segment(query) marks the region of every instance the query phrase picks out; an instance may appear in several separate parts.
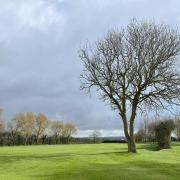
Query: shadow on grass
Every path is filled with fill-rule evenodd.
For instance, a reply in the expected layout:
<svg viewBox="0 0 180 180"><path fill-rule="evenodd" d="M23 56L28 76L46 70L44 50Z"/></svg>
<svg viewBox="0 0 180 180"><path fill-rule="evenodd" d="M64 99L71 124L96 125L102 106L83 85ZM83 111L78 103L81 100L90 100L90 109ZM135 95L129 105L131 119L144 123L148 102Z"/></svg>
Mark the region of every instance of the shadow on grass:
<svg viewBox="0 0 180 180"><path fill-rule="evenodd" d="M53 160L54 158L62 160L68 160L73 158L71 157L82 157L93 156L110 155L115 155L128 156L133 154L127 152L127 148L122 148L122 147L119 149L114 149L114 151L106 152L101 152L87 153L81 152L83 153L65 153L59 152L61 153L45 154L24 154L26 155L18 154L1 154L0 157L0 163L11 163L23 160L28 160L28 161L40 159L38 160L47 160L51 159ZM143 149L151 151L157 151L156 145L154 144L138 144L137 147L137 152L139 149Z"/></svg>
<svg viewBox="0 0 180 180"><path fill-rule="evenodd" d="M74 157L82 157L93 156L110 155L117 154L121 155L125 155L129 154L128 152L124 151L117 152L115 151L111 151L113 152L108 152L86 153L60 153L52 154L36 155L32 154L24 155L14 155L16 154L9 155L11 154L5 155L0 155L0 163L4 163L2 164L9 163L7 164L11 163L23 160L23 161L26 160L30 161L33 160L45 160L56 159L64 160L69 160L73 158Z"/></svg>
<svg viewBox="0 0 180 180"><path fill-rule="evenodd" d="M149 144L139 144L137 148L138 149L143 149L151 151L158 151L158 148L156 144L151 144L153 143Z"/></svg>
<svg viewBox="0 0 180 180"><path fill-rule="evenodd" d="M127 148L121 148L117 148L112 151L106 152L101 152L87 153L81 152L83 153L65 153L59 152L61 153L45 154L24 154L26 155L18 154L1 154L0 157L0 163L3 164L7 164L20 161L23 160L31 161L32 160L48 160L52 159L62 160L64 161L72 159L74 157L82 157L93 156L110 155L114 155L129 156L134 154L132 154L127 152ZM150 151L158 151L156 144L137 144L137 153L138 151L138 150L142 149ZM180 143L173 143L173 146L180 146Z"/></svg>
<svg viewBox="0 0 180 180"><path fill-rule="evenodd" d="M180 142L172 142L172 146L180 146Z"/></svg>
<svg viewBox="0 0 180 180"><path fill-rule="evenodd" d="M149 143L151 144L147 143L149 144L139 144L137 149L143 149L151 151L157 151L164 150L162 148L158 148L157 144L155 143ZM163 148L166 149L172 149L174 147L179 147L180 145L180 143L178 142L173 142L172 141L171 146L170 148Z"/></svg>
<svg viewBox="0 0 180 180"><path fill-rule="evenodd" d="M52 172L47 172L47 176L41 175L37 175L33 177L36 179L44 179L48 180L52 179L54 180L58 179L65 180L106 180L132 180L130 179L137 180L158 180L162 179L167 180L179 180L180 174L180 164L165 163L156 161L146 160L141 160L139 161L128 161L112 163L100 162L102 163L90 163L79 166L74 166L67 170L62 172L53 171L52 169Z"/></svg>

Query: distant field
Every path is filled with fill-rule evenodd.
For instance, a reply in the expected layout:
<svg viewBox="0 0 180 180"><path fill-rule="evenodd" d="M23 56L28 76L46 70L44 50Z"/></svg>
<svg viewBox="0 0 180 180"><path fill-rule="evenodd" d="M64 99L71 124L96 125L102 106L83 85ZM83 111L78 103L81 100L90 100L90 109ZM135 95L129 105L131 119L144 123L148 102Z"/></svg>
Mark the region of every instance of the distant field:
<svg viewBox="0 0 180 180"><path fill-rule="evenodd" d="M143 145L138 145L138 154L130 154L126 153L126 144L96 144L94 145L50 145L32 146L0 147L0 180L26 180L30 179L39 180L37 179L46 180L97 180L168 180L180 179L180 144L174 144L171 150L153 151Z"/></svg>

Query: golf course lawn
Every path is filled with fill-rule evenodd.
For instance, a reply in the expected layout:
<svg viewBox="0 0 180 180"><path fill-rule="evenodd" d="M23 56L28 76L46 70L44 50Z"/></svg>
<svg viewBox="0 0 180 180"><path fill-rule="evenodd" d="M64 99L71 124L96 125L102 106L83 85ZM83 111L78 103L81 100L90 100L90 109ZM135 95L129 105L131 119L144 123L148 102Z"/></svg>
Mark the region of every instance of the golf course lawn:
<svg viewBox="0 0 180 180"><path fill-rule="evenodd" d="M45 180L65 180L122 180L169 180L180 179L180 144L174 142L172 149L157 151L152 150L149 145L137 144L138 150L137 154L131 154L127 153L127 144L113 144L71 145L42 145L26 146L4 147L0 147L0 180L21 180L32 179L36 180L40 179Z"/></svg>

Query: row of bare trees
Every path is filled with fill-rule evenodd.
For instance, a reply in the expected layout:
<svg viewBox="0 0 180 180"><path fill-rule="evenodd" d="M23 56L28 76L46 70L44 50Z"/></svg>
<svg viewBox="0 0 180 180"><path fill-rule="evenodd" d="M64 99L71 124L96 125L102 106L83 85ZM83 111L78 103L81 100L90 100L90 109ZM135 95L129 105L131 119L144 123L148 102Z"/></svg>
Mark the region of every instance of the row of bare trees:
<svg viewBox="0 0 180 180"><path fill-rule="evenodd" d="M37 114L34 114L30 112L26 112L28 113L20 113L16 114L12 120L8 123L6 125L2 118L0 121L0 144L3 145L18 145L22 144L26 145L35 144L49 144L70 143L73 134L75 134L77 130L76 126L72 123L70 122L65 123L62 121L53 121L48 119L47 116L41 113Z"/></svg>
<svg viewBox="0 0 180 180"><path fill-rule="evenodd" d="M146 120L145 120L140 123L138 131L135 134L135 135L136 142L145 142L143 143L150 142L155 142L155 127L157 123L158 122L154 121L149 122Z"/></svg>
<svg viewBox="0 0 180 180"><path fill-rule="evenodd" d="M159 120L149 121L146 119L144 119L140 124L139 128L135 135L136 141L137 142L142 142L146 143L147 142L154 142L156 141L155 130L156 126L158 125L160 121L164 121L163 120ZM174 122L174 125L175 127L172 133L172 136L174 140L180 141L180 117L177 117L173 120L174 119L170 120Z"/></svg>

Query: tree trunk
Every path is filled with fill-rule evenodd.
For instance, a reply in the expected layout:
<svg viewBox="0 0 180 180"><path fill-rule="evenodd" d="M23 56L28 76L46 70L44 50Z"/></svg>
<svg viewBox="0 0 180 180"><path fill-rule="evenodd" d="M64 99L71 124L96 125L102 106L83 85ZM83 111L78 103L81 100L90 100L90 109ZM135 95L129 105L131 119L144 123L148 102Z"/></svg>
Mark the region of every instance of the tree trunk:
<svg viewBox="0 0 180 180"><path fill-rule="evenodd" d="M126 113L125 104L124 107L124 111L123 113L119 113L123 121L124 129L124 133L127 140L128 146L128 152L132 153L136 153L136 147L134 133L134 122L136 115L137 104L135 103L134 102L132 109L132 111L131 116L129 121L130 121L129 127L128 125L127 116L126 118Z"/></svg>
<svg viewBox="0 0 180 180"><path fill-rule="evenodd" d="M24 145L27 145L28 139L27 135L26 137L25 135L25 140Z"/></svg>
<svg viewBox="0 0 180 180"><path fill-rule="evenodd" d="M128 141L128 152L136 153L136 147L134 133L134 122L136 115L137 106L137 102L135 100L132 106L132 111L130 119L129 130L130 137Z"/></svg>
<svg viewBox="0 0 180 180"><path fill-rule="evenodd" d="M128 126L126 119L123 119L124 131L125 136L128 144L128 152L132 153L136 153L136 148L134 134L134 128L133 124L131 124L130 133L129 135Z"/></svg>
<svg viewBox="0 0 180 180"><path fill-rule="evenodd" d="M40 143L39 142L39 132L36 136L36 144Z"/></svg>
<svg viewBox="0 0 180 180"><path fill-rule="evenodd" d="M55 144L58 144L58 136L56 134L55 139Z"/></svg>
<svg viewBox="0 0 180 180"><path fill-rule="evenodd" d="M136 147L134 137L131 137L128 141L128 152L132 153L136 153Z"/></svg>
<svg viewBox="0 0 180 180"><path fill-rule="evenodd" d="M124 128L125 136L127 140L128 146L128 152L132 153L136 153L135 136L134 138L134 127L135 126L131 127L131 130L130 135L129 135L127 123L124 123Z"/></svg>
<svg viewBox="0 0 180 180"><path fill-rule="evenodd" d="M130 122L130 137L128 141L128 152L136 153L135 136L134 138L134 120Z"/></svg>

